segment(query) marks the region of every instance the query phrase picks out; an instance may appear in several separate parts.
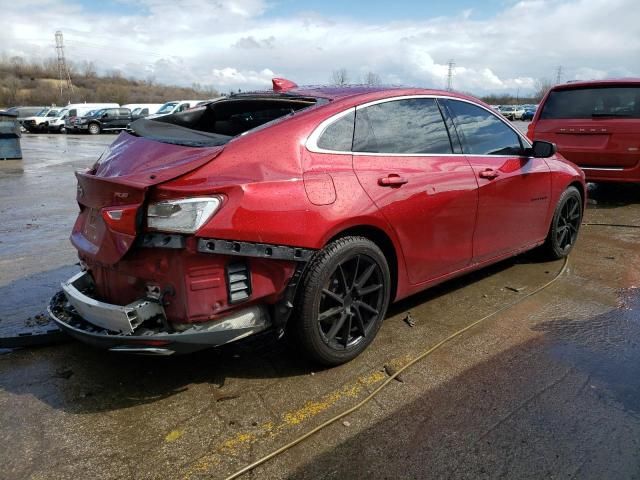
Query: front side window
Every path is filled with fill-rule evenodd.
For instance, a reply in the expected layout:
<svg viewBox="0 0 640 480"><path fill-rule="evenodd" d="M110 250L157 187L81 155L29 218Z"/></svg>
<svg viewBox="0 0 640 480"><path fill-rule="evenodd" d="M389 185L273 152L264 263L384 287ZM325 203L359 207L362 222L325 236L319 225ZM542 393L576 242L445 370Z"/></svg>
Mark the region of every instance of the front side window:
<svg viewBox="0 0 640 480"><path fill-rule="evenodd" d="M342 117L331 124L326 128L320 136L317 142L318 147L325 150L338 151L344 151L349 152L352 148L352 144L354 129L355 111L351 111L350 113Z"/></svg>
<svg viewBox="0 0 640 480"><path fill-rule="evenodd" d="M454 119L456 129L463 145L464 153L472 155L520 155L522 151L522 145L519 137L516 133L494 114L480 107L467 102L447 99L446 104Z"/></svg>
<svg viewBox="0 0 640 480"><path fill-rule="evenodd" d="M407 154L451 154L452 150L448 132L436 101L431 98L413 98L415 99L394 100L362 108L356 111L356 118L353 150L357 152Z"/></svg>

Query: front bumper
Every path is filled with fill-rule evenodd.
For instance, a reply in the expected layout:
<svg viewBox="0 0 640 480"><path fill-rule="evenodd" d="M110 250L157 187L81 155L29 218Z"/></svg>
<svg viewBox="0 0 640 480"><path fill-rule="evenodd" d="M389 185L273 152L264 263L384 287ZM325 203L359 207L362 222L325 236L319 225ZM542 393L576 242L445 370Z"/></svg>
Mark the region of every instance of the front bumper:
<svg viewBox="0 0 640 480"><path fill-rule="evenodd" d="M92 280L88 273L81 272L62 284L63 290L53 297L48 308L49 314L59 327L73 337L91 345L113 351L154 355L169 355L175 353L188 353L229 343L265 330L272 325L265 307L261 305L254 305L230 313L221 319L203 324L198 324L179 332L170 332L165 326L167 322L162 305L154 300L141 299L124 306L115 305L102 302L91 297Z"/></svg>

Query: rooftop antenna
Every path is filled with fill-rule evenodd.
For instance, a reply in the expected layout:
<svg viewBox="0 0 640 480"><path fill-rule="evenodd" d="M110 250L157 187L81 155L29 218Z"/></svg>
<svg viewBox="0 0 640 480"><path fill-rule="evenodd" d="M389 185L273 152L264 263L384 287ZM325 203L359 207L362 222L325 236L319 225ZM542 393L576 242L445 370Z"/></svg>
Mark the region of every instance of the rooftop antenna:
<svg viewBox="0 0 640 480"><path fill-rule="evenodd" d="M453 83L453 77L454 73L455 63L453 59L450 59L448 63L447 85L447 91L451 91L453 87L452 81Z"/></svg>
<svg viewBox="0 0 640 480"><path fill-rule="evenodd" d="M69 68L67 66L64 52L63 35L62 31L59 30L55 32L55 37L57 58L57 62L59 78L60 96L61 102L64 94L63 91L66 86L68 94L68 101L70 104L70 98L74 91L74 88L71 80Z"/></svg>

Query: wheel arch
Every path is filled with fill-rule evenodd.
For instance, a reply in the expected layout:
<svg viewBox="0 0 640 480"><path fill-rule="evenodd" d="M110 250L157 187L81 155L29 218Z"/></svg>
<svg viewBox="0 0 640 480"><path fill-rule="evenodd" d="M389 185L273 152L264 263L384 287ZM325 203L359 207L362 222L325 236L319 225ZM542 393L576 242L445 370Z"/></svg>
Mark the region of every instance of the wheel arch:
<svg viewBox="0 0 640 480"><path fill-rule="evenodd" d="M579 192L581 197L582 205L583 212L584 212L586 205L586 196L587 194L586 189L586 185L581 182L577 181L572 181L567 187L567 188L571 187L575 187L578 191Z"/></svg>
<svg viewBox="0 0 640 480"><path fill-rule="evenodd" d="M351 236L360 236L368 239L378 246L382 251L388 262L391 278L391 285L390 298L392 303L395 299L398 291L399 273L399 260L397 251L393 241L385 231L378 227L370 225L357 225L348 227L335 234L327 241L325 245L340 238Z"/></svg>

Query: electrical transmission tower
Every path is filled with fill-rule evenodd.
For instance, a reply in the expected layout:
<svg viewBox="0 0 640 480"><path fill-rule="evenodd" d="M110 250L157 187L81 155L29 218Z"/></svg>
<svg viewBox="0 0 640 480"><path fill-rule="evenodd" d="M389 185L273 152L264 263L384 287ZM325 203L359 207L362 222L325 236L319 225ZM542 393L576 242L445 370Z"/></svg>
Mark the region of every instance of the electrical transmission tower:
<svg viewBox="0 0 640 480"><path fill-rule="evenodd" d="M453 87L453 79L455 64L455 63L452 58L448 63L447 85L447 91L451 91Z"/></svg>
<svg viewBox="0 0 640 480"><path fill-rule="evenodd" d="M556 84L558 84L561 82L562 74L562 66L558 66L556 72Z"/></svg>
<svg viewBox="0 0 640 480"><path fill-rule="evenodd" d="M63 90L66 86L68 96L67 100L70 102L74 89L71 79L69 68L67 66L64 52L63 35L62 31L56 31L55 36L57 59L58 72L59 76L60 98L62 102L64 94Z"/></svg>

